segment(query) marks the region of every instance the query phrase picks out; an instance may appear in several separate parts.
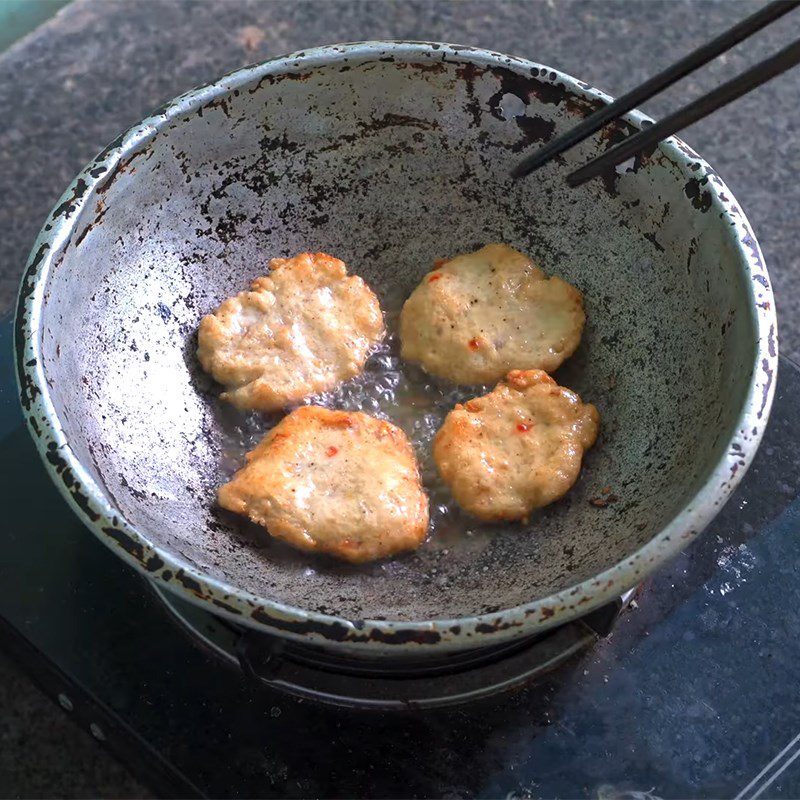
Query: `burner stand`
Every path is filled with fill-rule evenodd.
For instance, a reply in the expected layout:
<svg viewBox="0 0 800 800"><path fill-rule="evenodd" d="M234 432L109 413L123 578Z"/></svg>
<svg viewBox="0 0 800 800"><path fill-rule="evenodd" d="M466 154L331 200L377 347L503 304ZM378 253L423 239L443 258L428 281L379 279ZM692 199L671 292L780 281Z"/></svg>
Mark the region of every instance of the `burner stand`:
<svg viewBox="0 0 800 800"><path fill-rule="evenodd" d="M488 648L421 658L380 659L343 656L329 651L245 628L210 614L148 580L152 590L169 611L174 621L193 639L254 681L298 697L337 706L361 708L404 710L459 705L517 689L556 668L574 655L607 635L635 592L631 590L616 601L582 618L536 636Z"/></svg>

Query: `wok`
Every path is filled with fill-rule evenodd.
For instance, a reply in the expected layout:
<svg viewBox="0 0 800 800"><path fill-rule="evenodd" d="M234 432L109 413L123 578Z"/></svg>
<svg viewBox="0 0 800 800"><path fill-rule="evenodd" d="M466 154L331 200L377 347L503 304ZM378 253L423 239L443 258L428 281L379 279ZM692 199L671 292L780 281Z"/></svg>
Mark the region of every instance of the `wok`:
<svg viewBox="0 0 800 800"><path fill-rule="evenodd" d="M737 202L709 165L678 139L576 190L565 187L563 175L647 121L635 112L526 180L512 183L508 172L523 152L561 132L610 98L574 78L529 61L475 49L435 43L371 42L318 48L249 67L179 97L121 136L84 169L54 208L33 248L20 291L16 339L21 400L34 438L53 479L92 531L126 561L188 600L246 626L352 653L384 655L464 650L530 635L597 607L637 583L701 532L745 473L767 423L777 365L776 325L769 280L757 242ZM369 282L380 297L391 329L402 301L435 259L496 241L509 243L583 290L589 320L580 350L555 377L601 409L602 433L573 491L524 525L483 525L451 509L440 487L430 489L436 531L416 554L357 568L297 554L215 507L215 489L240 465L242 453L274 420L226 408L195 358L195 330L201 316L265 271L267 259L309 250L333 253ZM435 429L447 408L426 402L424 388L401 402L394 393L368 395L356 380L330 402L377 408L407 427ZM425 378L394 361L395 381L412 388ZM440 400L469 396L438 386ZM419 452L429 479L429 455Z"/></svg>

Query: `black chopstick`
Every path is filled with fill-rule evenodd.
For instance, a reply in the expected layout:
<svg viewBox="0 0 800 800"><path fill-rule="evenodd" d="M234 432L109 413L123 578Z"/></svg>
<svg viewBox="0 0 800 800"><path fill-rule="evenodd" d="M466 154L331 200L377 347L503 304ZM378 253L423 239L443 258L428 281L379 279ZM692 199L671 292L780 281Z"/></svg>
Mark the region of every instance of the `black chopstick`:
<svg viewBox="0 0 800 800"><path fill-rule="evenodd" d="M640 152L656 146L658 142L704 117L792 67L800 63L800 39L774 55L681 109L637 133L567 176L567 182L572 186L577 186L600 174L607 168L618 165Z"/></svg>
<svg viewBox="0 0 800 800"><path fill-rule="evenodd" d="M517 178L525 176L562 152L587 138L613 119L629 111L758 31L800 5L800 0L775 0L663 71L588 117L576 126L521 161L512 171L512 177Z"/></svg>

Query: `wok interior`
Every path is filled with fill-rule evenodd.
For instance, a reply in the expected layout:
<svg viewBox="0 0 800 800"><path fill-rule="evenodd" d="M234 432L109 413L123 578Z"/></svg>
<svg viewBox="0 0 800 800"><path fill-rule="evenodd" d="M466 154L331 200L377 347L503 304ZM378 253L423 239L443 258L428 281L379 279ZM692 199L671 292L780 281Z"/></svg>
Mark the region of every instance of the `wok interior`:
<svg viewBox="0 0 800 800"><path fill-rule="evenodd" d="M78 220L70 245L51 272L44 310L43 361L58 415L74 451L122 515L155 544L219 579L268 599L351 618L450 618L519 605L579 582L628 557L656 534L695 493L719 456L743 401L755 348L746 287L725 220L696 197L690 168L658 154L635 172L618 172L575 190L563 186L565 170L609 145L600 137L527 179L514 183L506 175L523 151L573 125L596 102L524 67L443 62L431 51L403 60L353 60L261 80L171 122L100 187ZM601 409L602 436L585 461L582 477L567 497L522 525L483 525L458 515L414 555L372 565L350 567L292 552L215 508L215 489L237 465L231 442L258 423L222 406L217 389L197 366L195 331L199 318L264 271L268 258L320 250L336 255L370 283L392 313L435 259L490 243L502 241L533 255L547 271L560 275L584 291L588 322L581 349L555 377ZM619 500L601 509L589 503L607 486Z"/></svg>

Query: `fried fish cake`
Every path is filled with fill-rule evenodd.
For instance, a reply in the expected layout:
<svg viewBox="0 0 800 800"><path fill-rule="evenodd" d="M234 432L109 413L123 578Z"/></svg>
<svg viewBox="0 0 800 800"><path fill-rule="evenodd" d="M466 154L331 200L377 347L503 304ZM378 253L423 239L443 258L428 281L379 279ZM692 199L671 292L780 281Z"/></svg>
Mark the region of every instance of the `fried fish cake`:
<svg viewBox="0 0 800 800"><path fill-rule="evenodd" d="M549 504L563 496L577 480L584 452L594 444L599 430L599 413L593 405L583 403L577 394L559 385L542 370L513 371L488 394L458 405L449 413L434 440L433 455L440 474L458 503L466 510L485 521L525 519L532 510Z"/></svg>
<svg viewBox="0 0 800 800"><path fill-rule="evenodd" d="M361 371L371 349L384 336L384 325L377 297L359 276L348 276L344 262L323 253L304 253L289 259L272 259L269 276L257 278L250 289L224 301L216 311L200 320L198 355L202 367L227 388L222 397L241 409L276 411L309 395L330 389Z"/></svg>
<svg viewBox="0 0 800 800"><path fill-rule="evenodd" d="M271 535L301 550L325 553L350 562L365 562L416 549L426 536L429 521L428 498L423 490L413 449L405 434L395 425L360 412L334 411L316 406L304 406L287 415L247 456L247 465L217 492L221 507L247 516L254 522L265 527Z"/></svg>
<svg viewBox="0 0 800 800"><path fill-rule="evenodd" d="M428 373L457 383L470 384L498 381L511 369L541 369L551 373L578 348L585 321L582 295L575 287L557 277L547 278L529 257L503 244L490 244L475 252L454 257L426 275L404 304L400 318L401 355L406 359L419 362Z"/></svg>

